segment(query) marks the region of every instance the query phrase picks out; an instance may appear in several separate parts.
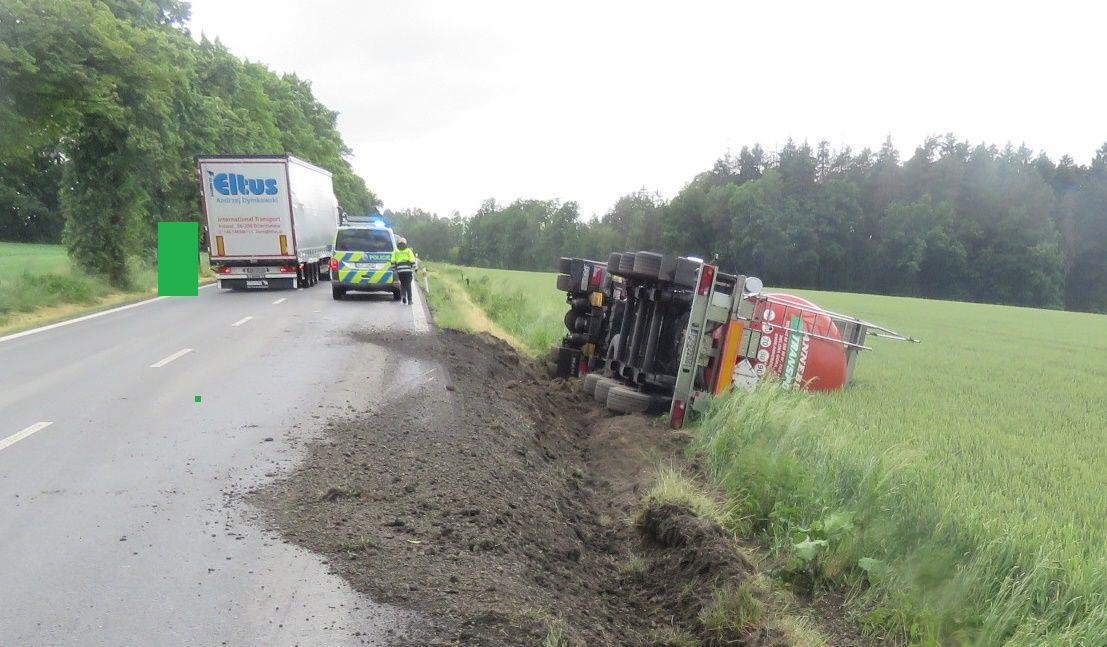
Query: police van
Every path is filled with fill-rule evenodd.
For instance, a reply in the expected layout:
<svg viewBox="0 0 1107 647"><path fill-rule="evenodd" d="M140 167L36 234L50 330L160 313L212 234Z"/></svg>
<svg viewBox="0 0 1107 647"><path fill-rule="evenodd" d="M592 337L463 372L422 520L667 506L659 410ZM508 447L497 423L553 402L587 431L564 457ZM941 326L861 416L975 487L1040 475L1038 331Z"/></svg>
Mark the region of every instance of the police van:
<svg viewBox="0 0 1107 647"><path fill-rule="evenodd" d="M392 229L382 221L373 221L365 223L352 223L338 228L335 238L334 249L330 262L332 295L335 300L340 300L350 291L379 292L391 292L393 300L399 300L401 296L399 281L391 266L391 256L396 247L396 237Z"/></svg>

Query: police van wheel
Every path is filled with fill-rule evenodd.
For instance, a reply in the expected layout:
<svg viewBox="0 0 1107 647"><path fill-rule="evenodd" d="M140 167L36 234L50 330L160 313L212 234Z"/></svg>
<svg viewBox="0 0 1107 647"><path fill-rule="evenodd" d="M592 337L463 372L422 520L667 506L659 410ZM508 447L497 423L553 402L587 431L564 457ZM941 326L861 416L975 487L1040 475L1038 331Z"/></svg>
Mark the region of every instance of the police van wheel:
<svg viewBox="0 0 1107 647"><path fill-rule="evenodd" d="M395 288L392 292L392 297L393 301L399 301L401 298L401 291Z"/></svg>
<svg viewBox="0 0 1107 647"><path fill-rule="evenodd" d="M346 290L336 285L332 285L332 296L334 300L341 300L345 296Z"/></svg>

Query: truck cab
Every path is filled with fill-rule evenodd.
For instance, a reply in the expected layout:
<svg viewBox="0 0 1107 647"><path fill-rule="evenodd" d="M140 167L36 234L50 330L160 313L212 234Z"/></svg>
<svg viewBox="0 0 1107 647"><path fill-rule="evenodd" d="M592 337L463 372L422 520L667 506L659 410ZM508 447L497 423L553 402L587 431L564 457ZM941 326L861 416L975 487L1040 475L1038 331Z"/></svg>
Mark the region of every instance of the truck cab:
<svg viewBox="0 0 1107 647"><path fill-rule="evenodd" d="M391 254L396 248L396 237L392 229L383 223L357 224L339 227L336 233L333 254L330 261L332 295L335 300L341 300L349 291L380 292L391 292L394 301L400 299L399 281L391 267Z"/></svg>

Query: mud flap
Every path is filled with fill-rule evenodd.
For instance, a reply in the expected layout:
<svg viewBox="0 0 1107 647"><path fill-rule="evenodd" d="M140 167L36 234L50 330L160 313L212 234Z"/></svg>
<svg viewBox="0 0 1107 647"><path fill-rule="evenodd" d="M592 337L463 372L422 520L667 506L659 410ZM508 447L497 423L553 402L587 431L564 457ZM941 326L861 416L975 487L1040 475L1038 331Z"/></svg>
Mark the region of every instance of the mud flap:
<svg viewBox="0 0 1107 647"><path fill-rule="evenodd" d="M551 371L555 377L567 378L577 376L577 369L581 356L581 350L563 346L552 348L551 357Z"/></svg>

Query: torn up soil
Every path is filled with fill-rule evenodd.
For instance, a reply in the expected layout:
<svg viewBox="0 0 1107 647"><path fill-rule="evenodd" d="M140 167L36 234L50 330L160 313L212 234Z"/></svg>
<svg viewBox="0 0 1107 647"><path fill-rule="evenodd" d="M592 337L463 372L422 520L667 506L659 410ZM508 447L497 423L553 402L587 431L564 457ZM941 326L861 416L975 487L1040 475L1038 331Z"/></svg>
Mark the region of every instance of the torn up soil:
<svg viewBox="0 0 1107 647"><path fill-rule="evenodd" d="M738 587L754 573L722 529L677 506L661 506L641 512L639 501L662 463L679 462L685 440L656 421L634 416L610 417L567 383L552 380L498 339L440 330L434 337L360 335L358 340L387 346L402 361L415 360L430 370L407 384L398 398L329 426L325 440L311 446L305 463L293 475L251 496L288 540L327 556L331 568L374 599L415 611L423 619L401 643L419 645L637 645L675 644L679 636L699 640L691 644L784 645L783 636L755 621L724 629L706 627L701 613L719 587Z"/></svg>

